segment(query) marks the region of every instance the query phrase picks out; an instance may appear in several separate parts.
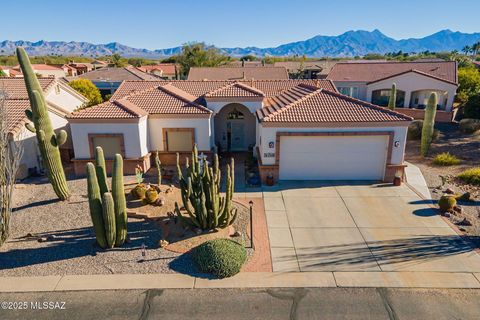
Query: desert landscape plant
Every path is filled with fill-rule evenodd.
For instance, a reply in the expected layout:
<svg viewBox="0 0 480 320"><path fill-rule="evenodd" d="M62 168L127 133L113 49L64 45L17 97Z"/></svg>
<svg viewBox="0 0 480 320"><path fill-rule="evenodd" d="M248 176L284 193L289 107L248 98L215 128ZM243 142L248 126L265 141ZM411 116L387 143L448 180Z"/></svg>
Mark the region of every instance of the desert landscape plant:
<svg viewBox="0 0 480 320"><path fill-rule="evenodd" d="M464 171L458 175L458 178L464 182L467 183L474 185L480 185L480 167L474 167L476 168L471 168Z"/></svg>
<svg viewBox="0 0 480 320"><path fill-rule="evenodd" d="M233 157L227 166L226 183L226 189L225 196L221 196L220 188L221 186L221 172L220 172L218 155L214 155L213 167L209 166L207 161L200 161L197 148L195 145L191 159L187 159L185 168L186 172L186 176L183 175L180 165L180 158L177 152L177 172L180 185L183 206L189 217L184 216L181 211L178 203L175 203L175 211L178 217L187 224L197 227L203 230L209 230L217 228L223 228L232 224L236 218L237 210L232 207L232 201L234 190L234 162Z"/></svg>
<svg viewBox="0 0 480 320"><path fill-rule="evenodd" d="M61 130L57 133L54 132L49 115L48 109L42 89L38 80L33 70L28 56L23 48L17 47L16 51L18 60L23 74L30 102L31 109L25 111L27 117L33 124L27 122L26 128L36 134L39 148L47 175L52 186L56 194L60 200L66 200L70 197L70 193L61 159L59 147L67 141L67 134L65 130Z"/></svg>
<svg viewBox="0 0 480 320"><path fill-rule="evenodd" d="M434 164L442 166L449 166L456 165L460 164L461 160L456 157L456 156L451 154L448 152L445 152L438 154L434 157L433 162Z"/></svg>
<svg viewBox="0 0 480 320"><path fill-rule="evenodd" d="M4 106L5 96L4 92L0 90L0 199L1 203L0 214L0 247L8 239L10 228L10 218L12 210L12 197L17 173L23 153L23 147L21 142L15 141L12 139L8 127L8 112Z"/></svg>
<svg viewBox="0 0 480 320"><path fill-rule="evenodd" d="M394 109L395 111L396 103L396 94L397 96L396 84L394 83L393 82L391 90L388 104L388 108L393 111Z"/></svg>
<svg viewBox="0 0 480 320"><path fill-rule="evenodd" d="M95 167L96 173L101 195L105 194L104 193L109 191L108 185L107 182L107 176L105 160L103 149L99 146L98 145L95 149Z"/></svg>
<svg viewBox="0 0 480 320"><path fill-rule="evenodd" d="M244 246L232 240L220 238L204 242L204 243L193 249L192 254L194 261L202 272L210 273L220 278L230 277L240 272L241 268L245 262L247 257L246 250Z"/></svg>
<svg viewBox="0 0 480 320"><path fill-rule="evenodd" d="M456 199L454 195L444 195L439 199L438 204L441 212L450 212L455 207L457 203Z"/></svg>
<svg viewBox="0 0 480 320"><path fill-rule="evenodd" d="M425 111L425 113L422 131L421 144L421 148L420 153L423 157L427 155L430 148L431 143L433 139L434 127L436 111L438 98L436 93L432 93L429 98Z"/></svg>
<svg viewBox="0 0 480 320"><path fill-rule="evenodd" d="M158 173L157 171L158 177L158 186L160 186L162 181L161 163L159 156L158 150L155 155L155 163Z"/></svg>

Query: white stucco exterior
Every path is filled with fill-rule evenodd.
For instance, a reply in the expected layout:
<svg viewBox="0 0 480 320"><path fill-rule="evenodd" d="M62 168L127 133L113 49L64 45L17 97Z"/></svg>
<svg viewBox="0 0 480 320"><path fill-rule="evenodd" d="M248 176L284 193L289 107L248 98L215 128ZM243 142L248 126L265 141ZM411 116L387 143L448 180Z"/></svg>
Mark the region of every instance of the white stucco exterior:
<svg viewBox="0 0 480 320"><path fill-rule="evenodd" d="M53 88L52 88L46 93L46 97L47 103L51 103L49 104L68 113L72 112L76 109L84 104L87 100L77 92L70 88L66 88L62 85L56 83Z"/></svg>
<svg viewBox="0 0 480 320"><path fill-rule="evenodd" d="M403 164L404 152L406 142L407 126L377 127L306 127L302 128L296 127L263 127L260 123L259 128L259 134L261 138L261 143L259 146L261 160L264 165L275 165L276 137L277 132L350 132L361 131L372 132L387 131L395 133L394 134L393 142L398 141L398 146L393 146L391 162L388 164ZM274 147L270 149L269 145L270 141L274 143Z"/></svg>
<svg viewBox="0 0 480 320"><path fill-rule="evenodd" d="M248 108L252 114L253 113L255 112L259 109L263 107L263 102L261 101L243 101L240 99L232 99L224 101L209 101L207 98L207 107L211 110L216 114L217 113L225 106L229 104L236 103L241 104Z"/></svg>
<svg viewBox="0 0 480 320"><path fill-rule="evenodd" d="M76 159L91 159L91 158L88 134L123 134L125 153L125 158L133 158L133 159L141 157L148 153L147 139L147 117L142 117L136 122L131 122L103 123L93 122L89 123L85 122L71 122L70 124L73 140L74 151Z"/></svg>
<svg viewBox="0 0 480 320"><path fill-rule="evenodd" d="M211 123L211 117L207 118L180 118L176 119L168 118L148 118L148 146L151 151L165 151L163 140L163 128L194 128L195 134L195 142L199 150L205 151L209 151L213 148L212 139L212 135L213 135Z"/></svg>

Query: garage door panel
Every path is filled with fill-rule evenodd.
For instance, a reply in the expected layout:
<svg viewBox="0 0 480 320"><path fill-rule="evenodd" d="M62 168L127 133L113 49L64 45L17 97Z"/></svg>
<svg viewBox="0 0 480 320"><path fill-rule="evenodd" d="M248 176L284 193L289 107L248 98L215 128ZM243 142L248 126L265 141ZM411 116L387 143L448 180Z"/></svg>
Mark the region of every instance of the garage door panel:
<svg viewBox="0 0 480 320"><path fill-rule="evenodd" d="M388 136L304 136L287 136L280 139L280 179L287 180L379 180L383 178L386 160L388 141Z"/></svg>

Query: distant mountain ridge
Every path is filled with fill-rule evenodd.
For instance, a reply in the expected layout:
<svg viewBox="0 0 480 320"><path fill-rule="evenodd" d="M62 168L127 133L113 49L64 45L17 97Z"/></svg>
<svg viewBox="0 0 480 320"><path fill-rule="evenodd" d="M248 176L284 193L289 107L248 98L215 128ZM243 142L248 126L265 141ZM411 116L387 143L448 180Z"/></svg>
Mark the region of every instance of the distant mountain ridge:
<svg viewBox="0 0 480 320"><path fill-rule="evenodd" d="M311 57L345 57L362 56L372 52L381 54L400 51L407 52L416 52L431 51L435 52L456 50L461 51L464 46L480 41L480 33L470 33L454 32L450 30L443 30L422 38L413 38L398 40L389 37L376 29L372 31L359 30L355 31L349 31L337 36L325 36L319 35L303 41L293 42L270 48L247 47L243 48L219 48L222 52L234 56L241 56L249 54L260 56L281 56L304 55ZM102 56L117 53L125 57L160 58L178 54L181 50L181 46L172 48L152 50L134 48L115 42L104 44L94 44L86 42L45 41L43 40L35 42L25 41L0 41L0 55L9 55L14 53L15 47L24 46L28 54L36 56L43 55L88 56Z"/></svg>

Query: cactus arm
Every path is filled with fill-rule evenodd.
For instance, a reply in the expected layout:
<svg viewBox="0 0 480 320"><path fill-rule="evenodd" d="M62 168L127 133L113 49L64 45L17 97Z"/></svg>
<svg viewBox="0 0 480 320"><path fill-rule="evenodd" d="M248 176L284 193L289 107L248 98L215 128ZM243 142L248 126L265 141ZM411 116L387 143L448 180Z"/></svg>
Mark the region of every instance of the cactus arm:
<svg viewBox="0 0 480 320"><path fill-rule="evenodd" d="M126 201L123 178L123 160L121 154L116 154L114 160L112 178L112 195L114 203L115 218L116 226L116 235L115 246L119 247L124 243L127 237L127 224Z"/></svg>
<svg viewBox="0 0 480 320"><path fill-rule="evenodd" d="M102 199L103 209L103 217L105 226L106 238L108 248L113 248L115 244L116 234L115 214L113 196L108 192L103 195Z"/></svg>
<svg viewBox="0 0 480 320"><path fill-rule="evenodd" d="M60 130L56 136L56 144L59 146L63 145L66 141L68 136L66 131L64 130Z"/></svg>
<svg viewBox="0 0 480 320"><path fill-rule="evenodd" d="M105 230L103 218L103 213L102 200L94 166L90 161L86 166L87 176L87 192L88 196L90 213L98 245L102 248L107 248L107 243L105 235Z"/></svg>
<svg viewBox="0 0 480 320"><path fill-rule="evenodd" d="M31 108L31 112L26 112L27 117L31 117L34 126L36 130L38 144L44 166L50 182L57 196L61 200L67 200L70 196L69 190L61 159L59 148L53 141L55 141L55 133L53 129L43 91L30 63L28 56L23 48L17 47L17 57L23 74L26 87L29 98Z"/></svg>
<svg viewBox="0 0 480 320"><path fill-rule="evenodd" d="M31 123L26 123L25 125L26 129L33 133L36 133L36 130L33 124Z"/></svg>

